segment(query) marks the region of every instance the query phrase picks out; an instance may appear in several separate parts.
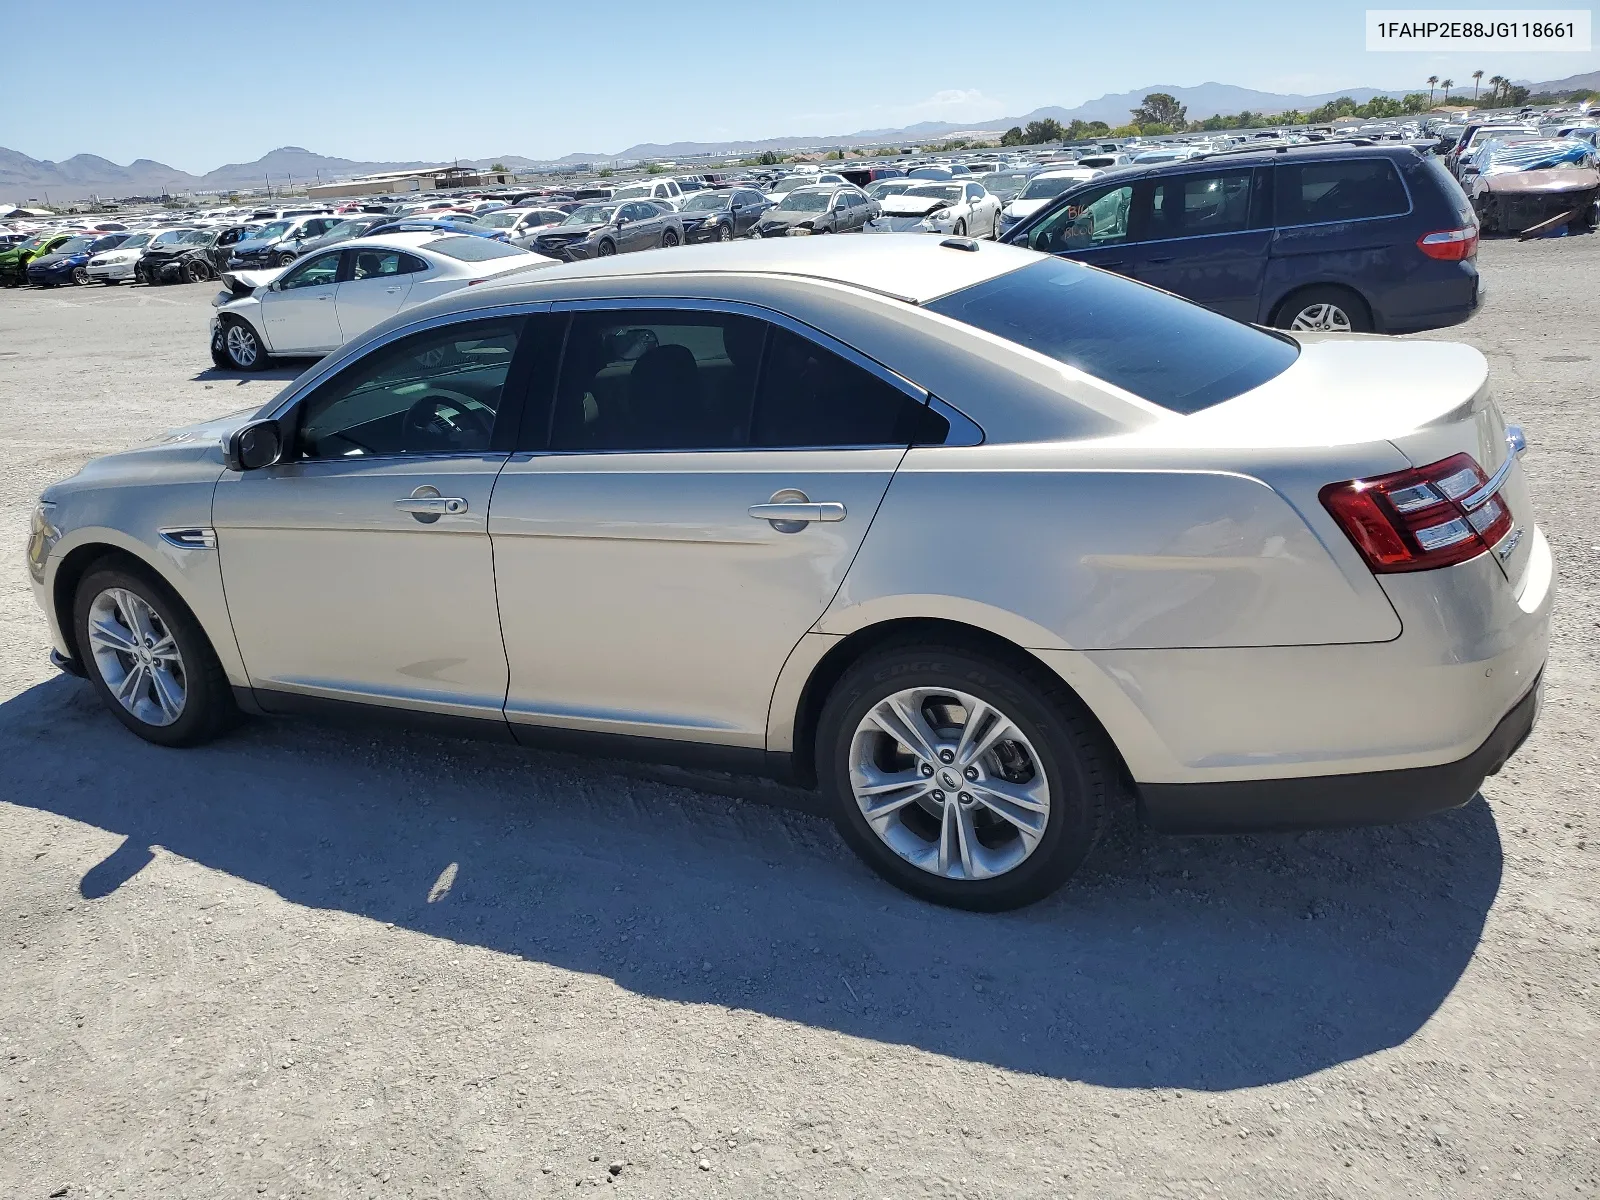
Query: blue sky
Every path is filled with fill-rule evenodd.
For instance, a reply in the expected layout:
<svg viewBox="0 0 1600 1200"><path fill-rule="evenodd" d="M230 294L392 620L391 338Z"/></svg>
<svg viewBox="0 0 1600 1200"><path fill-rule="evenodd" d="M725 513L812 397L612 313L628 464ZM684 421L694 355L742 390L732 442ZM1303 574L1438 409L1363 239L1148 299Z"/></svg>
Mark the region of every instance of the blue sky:
<svg viewBox="0 0 1600 1200"><path fill-rule="evenodd" d="M122 162L147 156L196 174L288 144L359 160L440 160L508 154L542 157L574 152L614 152L634 143L840 133L933 120L973 122L1161 83L1223 82L1266 90L1311 93L1346 87L1422 88L1429 73L1465 80L1473 69L1537 81L1600 69L1600 53L1477 55L1367 53L1361 25L1366 5L1330 1L1313 7L1249 0L1219 7L1178 0L1125 4L1056 0L918 0L914 3L707 3L702 0L601 0L597 3L484 0L462 5L365 0L273 0L256 8L169 0L136 17L124 1L85 0L73 6L77 38L25 38L8 53L0 145L55 161L83 151ZM172 64L170 75L152 64L160 55Z"/></svg>

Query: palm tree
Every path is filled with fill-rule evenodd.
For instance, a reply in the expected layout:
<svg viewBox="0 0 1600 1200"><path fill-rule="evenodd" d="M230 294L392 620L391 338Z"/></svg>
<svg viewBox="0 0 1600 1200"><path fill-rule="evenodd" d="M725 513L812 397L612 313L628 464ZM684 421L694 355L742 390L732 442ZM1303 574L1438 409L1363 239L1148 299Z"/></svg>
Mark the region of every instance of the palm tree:
<svg viewBox="0 0 1600 1200"><path fill-rule="evenodd" d="M1474 102L1476 103L1478 97L1480 82L1485 73L1480 69L1475 71L1471 74L1474 81Z"/></svg>
<svg viewBox="0 0 1600 1200"><path fill-rule="evenodd" d="M1438 75L1430 75L1426 80L1430 87L1429 98L1430 107L1432 106L1435 87L1439 81Z"/></svg>
<svg viewBox="0 0 1600 1200"><path fill-rule="evenodd" d="M1491 90L1490 97L1491 105L1495 104L1502 87L1507 81L1505 77L1497 74L1490 77Z"/></svg>
<svg viewBox="0 0 1600 1200"><path fill-rule="evenodd" d="M1447 78L1440 81L1440 86L1443 92L1443 101L1448 104L1450 88L1455 85L1453 80Z"/></svg>

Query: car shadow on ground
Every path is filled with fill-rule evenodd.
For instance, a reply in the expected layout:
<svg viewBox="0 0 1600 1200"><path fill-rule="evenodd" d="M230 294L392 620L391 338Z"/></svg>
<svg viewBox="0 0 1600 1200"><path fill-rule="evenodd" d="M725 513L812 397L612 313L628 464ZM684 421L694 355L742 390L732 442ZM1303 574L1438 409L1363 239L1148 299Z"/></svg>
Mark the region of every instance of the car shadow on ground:
<svg viewBox="0 0 1600 1200"><path fill-rule="evenodd" d="M139 872L163 849L276 893L294 904L345 912L566 969L603 975L644 996L735 1008L1012 1070L1118 1087L1237 1088L1297 1077L1404 1042L1435 1012L1470 961L1501 880L1503 852L1486 802L1401 828L1293 836L1163 839L1124 819L1075 882L1047 902L1014 914L978 915L931 908L883 885L846 852L809 797L752 781L707 777L698 791L617 764L391 731L345 731L310 723L256 721L207 748L172 752L141 743L103 712L86 684L62 676L0 704L0 798L123 835L111 854L72 867L89 902L138 904ZM55 852L36 869L60 870Z"/></svg>
<svg viewBox="0 0 1600 1200"><path fill-rule="evenodd" d="M245 372L232 369L207 368L191 376L191 381L208 383L229 382L240 384L264 380L289 381L295 379L317 360L275 360L271 365L259 371Z"/></svg>

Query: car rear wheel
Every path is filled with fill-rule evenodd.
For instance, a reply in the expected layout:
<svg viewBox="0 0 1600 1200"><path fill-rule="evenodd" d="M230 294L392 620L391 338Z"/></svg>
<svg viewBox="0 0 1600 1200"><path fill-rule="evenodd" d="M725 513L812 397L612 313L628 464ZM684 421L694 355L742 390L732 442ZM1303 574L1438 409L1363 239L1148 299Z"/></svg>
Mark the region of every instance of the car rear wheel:
<svg viewBox="0 0 1600 1200"><path fill-rule="evenodd" d="M1276 323L1278 327L1294 331L1371 332L1372 322L1366 306L1354 292L1338 287L1313 287L1292 295L1280 306Z"/></svg>
<svg viewBox="0 0 1600 1200"><path fill-rule="evenodd" d="M78 266L73 269L71 278L74 284L78 286L85 286L91 282L88 272L85 266Z"/></svg>
<svg viewBox="0 0 1600 1200"><path fill-rule="evenodd" d="M876 652L849 669L831 692L822 713L816 746L818 774L841 834L870 867L898 887L934 903L982 911L1011 909L1042 899L1068 880L1102 833L1117 785L1116 754L1078 699L1045 669L1020 666L960 647L908 645Z"/></svg>
<svg viewBox="0 0 1600 1200"><path fill-rule="evenodd" d="M267 356L257 333L247 322L237 318L227 318L222 330L223 346L229 365L241 371L256 371L264 369L267 364Z"/></svg>
<svg viewBox="0 0 1600 1200"><path fill-rule="evenodd" d="M663 232L660 244L661 248L671 248L679 245L679 238L677 232L669 228Z"/></svg>
<svg viewBox="0 0 1600 1200"><path fill-rule="evenodd" d="M80 583L74 601L74 625L80 661L103 702L126 727L146 740L165 746L190 746L212 739L232 724L238 714L226 676L204 631L176 594L153 574L139 567L119 563L91 570Z"/></svg>

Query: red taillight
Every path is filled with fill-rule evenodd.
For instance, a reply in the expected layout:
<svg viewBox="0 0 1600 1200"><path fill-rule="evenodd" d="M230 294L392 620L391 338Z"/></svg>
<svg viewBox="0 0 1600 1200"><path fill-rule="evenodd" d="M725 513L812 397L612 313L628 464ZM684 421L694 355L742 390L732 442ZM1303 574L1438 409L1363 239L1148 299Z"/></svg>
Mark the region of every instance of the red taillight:
<svg viewBox="0 0 1600 1200"><path fill-rule="evenodd" d="M1419 250L1431 258L1447 261L1459 261L1473 257L1478 247L1479 229L1475 223L1460 228L1435 231L1422 235L1416 243Z"/></svg>
<svg viewBox="0 0 1600 1200"><path fill-rule="evenodd" d="M1375 573L1405 572L1445 567L1471 559L1495 545L1510 529L1514 519L1498 492L1486 494L1489 481L1478 463L1465 452L1426 466L1374 478L1327 485L1319 494L1321 502L1336 519Z"/></svg>

